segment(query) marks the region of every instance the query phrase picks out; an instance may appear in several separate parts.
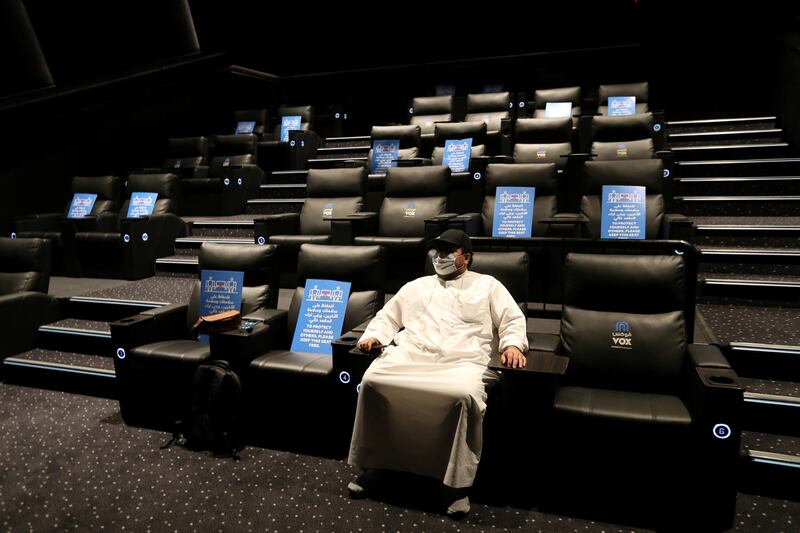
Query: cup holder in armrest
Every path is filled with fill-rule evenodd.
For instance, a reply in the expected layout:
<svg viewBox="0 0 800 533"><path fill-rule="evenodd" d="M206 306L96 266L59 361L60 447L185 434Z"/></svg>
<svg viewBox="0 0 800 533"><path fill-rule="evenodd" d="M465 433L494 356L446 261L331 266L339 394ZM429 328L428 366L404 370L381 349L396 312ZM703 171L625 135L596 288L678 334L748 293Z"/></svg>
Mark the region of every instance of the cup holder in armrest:
<svg viewBox="0 0 800 533"><path fill-rule="evenodd" d="M351 336L347 336L345 337L341 337L339 341L349 343L353 342L353 343L357 341L358 339L357 337Z"/></svg>

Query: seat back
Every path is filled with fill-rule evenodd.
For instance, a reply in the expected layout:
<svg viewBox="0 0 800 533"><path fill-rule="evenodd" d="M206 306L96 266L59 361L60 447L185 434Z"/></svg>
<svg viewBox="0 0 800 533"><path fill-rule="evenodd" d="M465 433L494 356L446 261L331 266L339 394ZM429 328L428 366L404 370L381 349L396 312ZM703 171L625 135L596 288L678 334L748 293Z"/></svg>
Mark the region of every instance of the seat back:
<svg viewBox="0 0 800 533"><path fill-rule="evenodd" d="M264 308L277 308L279 281L278 269L274 262L277 249L276 245L231 244L204 242L201 246L198 259L200 270L242 271L244 274L241 312L243 316ZM187 329L199 318L201 286L198 279L193 288L187 313Z"/></svg>
<svg viewBox="0 0 800 533"><path fill-rule="evenodd" d="M436 122L451 122L453 119L453 95L444 95L440 96L418 97L413 99L411 106L409 124L419 126L421 130L421 135L430 135L434 133Z"/></svg>
<svg viewBox="0 0 800 533"><path fill-rule="evenodd" d="M555 163L559 169L565 169L567 162L567 156L572 153L571 139L572 135L572 122L571 118L555 119L534 118L530 119L518 119L515 124L513 158L516 163Z"/></svg>
<svg viewBox="0 0 800 533"><path fill-rule="evenodd" d="M166 169L173 168L190 168L208 164L209 146L208 138L201 136L196 137L169 138L167 142L166 156L161 167Z"/></svg>
<svg viewBox="0 0 800 533"><path fill-rule="evenodd" d="M527 252L519 251L515 252L474 252L472 264L468 267L471 271L492 276L502 283L519 305L525 316L527 316L527 304L529 297L529 257Z"/></svg>
<svg viewBox="0 0 800 533"><path fill-rule="evenodd" d="M121 182L119 176L107 175L105 176L75 176L72 180L71 187L72 193L96 194L97 197L91 211L92 215L108 212L115 212L119 209L121 198ZM69 210L69 203L66 208L65 215Z"/></svg>
<svg viewBox="0 0 800 533"><path fill-rule="evenodd" d="M255 122L252 133L260 137L264 133L267 120L267 109L250 109L248 110L236 110L234 113L234 127L240 122Z"/></svg>
<svg viewBox="0 0 800 533"><path fill-rule="evenodd" d="M586 229L591 237L599 238L602 218L602 189L604 185L646 186L646 220L645 239L658 238L665 211L663 193L663 163L658 159L643 159L631 161L591 161L584 163L581 173L581 191L580 207L581 213L589 219Z"/></svg>
<svg viewBox="0 0 800 533"><path fill-rule="evenodd" d="M385 294L381 288L385 275L385 252L382 246L338 246L307 244L302 244L298 255L298 285L292 298L289 310L287 332L287 344L291 345L304 292L306 279L328 279L352 283L343 325L343 333L373 318L383 305Z"/></svg>
<svg viewBox="0 0 800 533"><path fill-rule="evenodd" d="M535 187L533 232L533 236L546 236L548 226L538 221L554 216L557 212L557 169L554 163L542 164L491 164L487 166L486 175L486 193L481 214L485 235L491 236L494 216L496 191L497 187Z"/></svg>
<svg viewBox="0 0 800 533"><path fill-rule="evenodd" d="M398 155L398 159L405 159L419 157L419 151L421 139L421 128L417 125L402 125L398 126L372 126L370 147L373 141L378 140L400 140L400 145ZM367 161L371 163L373 154L372 148L370 148Z"/></svg>
<svg viewBox="0 0 800 533"><path fill-rule="evenodd" d="M379 211L379 235L389 237L425 237L425 219L445 213L450 172L449 167L439 166L420 166L418 167L393 167L388 169L385 182L386 194Z"/></svg>
<svg viewBox="0 0 800 533"><path fill-rule="evenodd" d="M220 135L216 137L214 148L214 156L211 162L212 169L219 167L226 167L235 165L256 164L257 135L251 134L243 134L241 135Z"/></svg>
<svg viewBox="0 0 800 533"><path fill-rule="evenodd" d="M599 85L598 94L598 113L602 115L608 115L608 98L614 96L634 96L636 99L636 114L650 112L648 103L649 101L649 86L648 82L638 82L636 83L612 84Z"/></svg>
<svg viewBox="0 0 800 533"><path fill-rule="evenodd" d="M467 95L465 122L478 122L482 121L486 123L488 132L495 132L500 131L502 119L511 117L510 111L511 105L511 96L510 92L498 92L494 93L470 94Z"/></svg>
<svg viewBox="0 0 800 533"><path fill-rule="evenodd" d="M534 106L535 104L534 118L544 118L547 102L570 102L572 105L572 117L580 116L582 112L582 95L580 86L573 87L569 87L545 89L539 89L534 92Z"/></svg>
<svg viewBox="0 0 800 533"><path fill-rule="evenodd" d="M687 273L684 258L678 255L626 255L569 253L566 258L564 268L564 305L560 327L560 337L564 354L570 357L568 375L569 381L588 387L675 393L687 347L689 325L685 317Z"/></svg>
<svg viewBox="0 0 800 533"><path fill-rule="evenodd" d="M592 117L591 134L591 152L596 155L596 160L647 159L656 158L652 131L653 121L652 113L642 113L634 115L618 117L598 116Z"/></svg>
<svg viewBox="0 0 800 533"><path fill-rule="evenodd" d="M363 208L367 190L367 181L368 175L365 166L355 168L309 169L307 179L307 196L300 214L299 225L300 233L304 235L325 235L330 234L331 228L330 222L323 219L333 216L345 216L355 213L360 212Z"/></svg>
<svg viewBox="0 0 800 533"><path fill-rule="evenodd" d="M306 131L313 129L313 119L314 111L313 106L309 105L293 106L283 105L278 108L278 117L276 125L273 130L273 136L274 140L280 140L281 126L282 117L287 116L301 116L301 130Z"/></svg>
<svg viewBox="0 0 800 533"><path fill-rule="evenodd" d="M445 144L447 140L459 140L468 138L472 138L471 157L477 157L486 155L486 141L487 125L483 122L463 122L459 123L445 123L437 124L434 129L434 146L432 154L433 165L441 165L443 161Z"/></svg>
<svg viewBox="0 0 800 533"><path fill-rule="evenodd" d="M32 238L22 238L14 239L0 236L0 296L25 291L48 292L51 267L51 244L48 239Z"/></svg>
<svg viewBox="0 0 800 533"><path fill-rule="evenodd" d="M128 177L127 186L127 196L120 210L119 217L123 218L127 216L131 192L144 192L159 193L152 214L156 215L169 213L180 214L182 206L182 190L179 177L170 173L156 173L154 174L132 174Z"/></svg>

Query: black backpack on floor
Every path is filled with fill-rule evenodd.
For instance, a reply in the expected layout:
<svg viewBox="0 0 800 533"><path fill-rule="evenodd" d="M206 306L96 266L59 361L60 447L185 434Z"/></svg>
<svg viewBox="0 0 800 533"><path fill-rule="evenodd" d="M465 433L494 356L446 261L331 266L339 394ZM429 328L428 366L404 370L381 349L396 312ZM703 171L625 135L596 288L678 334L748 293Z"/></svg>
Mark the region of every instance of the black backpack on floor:
<svg viewBox="0 0 800 533"><path fill-rule="evenodd" d="M186 419L178 422L178 430L173 439L167 446L174 442L193 450L209 450L219 455L226 455L238 459L237 453L243 446L240 423L241 389L240 379L226 360L214 360L200 365L196 371L193 381L192 390L193 395L191 412Z"/></svg>

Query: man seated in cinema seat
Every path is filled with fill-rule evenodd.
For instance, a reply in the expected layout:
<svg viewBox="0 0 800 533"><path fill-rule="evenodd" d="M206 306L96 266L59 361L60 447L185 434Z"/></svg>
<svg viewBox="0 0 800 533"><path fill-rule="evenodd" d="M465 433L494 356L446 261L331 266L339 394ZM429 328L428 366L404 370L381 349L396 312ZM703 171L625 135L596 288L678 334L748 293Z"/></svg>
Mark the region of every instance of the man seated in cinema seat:
<svg viewBox="0 0 800 533"><path fill-rule="evenodd" d="M487 388L498 379L498 374L487 367L492 354L501 353L501 364L514 368L525 367L528 347L525 317L507 289L493 277L468 271L473 256L470 238L460 230L447 230L427 245L436 274L419 278L404 285L369 324L359 341L359 347L367 352L382 344L386 346L367 371L362 379L348 462L364 469L364 473L347 486L352 497L368 496L383 470L408 472L441 480L448 515L454 518L464 517L470 507L467 490L474 482L482 446L482 423L486 406Z"/></svg>

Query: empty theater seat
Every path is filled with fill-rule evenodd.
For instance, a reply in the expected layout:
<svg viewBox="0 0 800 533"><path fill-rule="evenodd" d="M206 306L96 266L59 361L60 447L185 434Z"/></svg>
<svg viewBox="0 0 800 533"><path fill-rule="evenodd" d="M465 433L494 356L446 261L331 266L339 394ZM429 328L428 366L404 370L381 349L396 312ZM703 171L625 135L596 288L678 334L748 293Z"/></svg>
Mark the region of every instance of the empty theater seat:
<svg viewBox="0 0 800 533"><path fill-rule="evenodd" d="M533 118L531 119L519 119L514 123L513 149L504 155L513 156L514 163L554 163L561 171L567 166L568 157L572 152L572 122L570 118L556 119Z"/></svg>
<svg viewBox="0 0 800 533"><path fill-rule="evenodd" d="M658 522L677 524L685 517L729 527L732 521L736 495L736 472L739 455L739 419L743 390L736 375L716 346L692 344L695 273L683 255L604 255L571 253L566 257L564 307L561 318L560 341L555 353L569 357L569 367L554 392L551 423L535 432L545 445L539 461L545 502L556 507L568 506L571 511L585 507L606 514L616 512L626 515L633 509Z"/></svg>
<svg viewBox="0 0 800 533"><path fill-rule="evenodd" d="M259 109L237 110L234 113L234 123L235 127L233 133L238 133L239 124L243 123L252 122L253 124L252 130L249 132L255 135L260 139L264 137L267 120L267 109Z"/></svg>
<svg viewBox="0 0 800 533"><path fill-rule="evenodd" d="M567 87L535 90L534 95L534 118L544 118L547 105L547 103L562 103L567 102L571 103L571 114L574 120L582 114L582 92L579 86Z"/></svg>
<svg viewBox="0 0 800 533"><path fill-rule="evenodd" d="M58 319L58 301L47 294L50 280L51 245L48 239L0 237L0 317L4 329L3 340L0 344L0 357L14 354L33 348L37 330L40 325Z"/></svg>
<svg viewBox="0 0 800 533"><path fill-rule="evenodd" d="M280 260L281 272L292 278L292 288L296 285L292 275L296 270L299 247L304 243L315 244L331 244L331 217L345 217L361 212L365 205L367 182L367 170L363 167L355 168L309 169L307 179L307 196L300 213L277 214L254 219L256 242L275 244L279 246L278 253Z"/></svg>
<svg viewBox="0 0 800 533"><path fill-rule="evenodd" d="M84 220L73 220L76 231L74 238L83 276L137 279L153 275L155 258L171 255L174 249L174 239L186 234L185 224L177 215L180 211L182 198L180 180L176 175L167 173L153 174L131 174L127 181L128 196L117 214L107 212ZM151 217L126 218L132 192L149 192L158 194Z"/></svg>
<svg viewBox="0 0 800 533"><path fill-rule="evenodd" d="M591 153L594 158L600 161L634 159L651 159L656 157L656 150L663 148L660 138L653 130L654 121L651 113L636 114L636 115L615 117L601 116L585 117L590 126L581 128L581 137L582 151Z"/></svg>
<svg viewBox="0 0 800 533"><path fill-rule="evenodd" d="M434 165L442 165L443 163L445 145L448 140L472 139L471 152L471 158L481 157L486 155L486 145L487 125L483 122L462 122L460 123L443 123L435 125L434 144L431 155L432 161Z"/></svg>
<svg viewBox="0 0 800 533"><path fill-rule="evenodd" d="M347 332L371 320L383 305L384 293L381 288L386 258L381 246L326 246L304 243L300 249L298 263L298 281L288 310L270 320L270 327L275 331L274 342L268 351L251 362L243 378L243 383L249 422L254 431L264 437L279 441L292 441L306 447L344 447L348 441L352 427L352 419L347 422L347 410L342 408L353 399L337 396L339 376L335 374L332 355L290 351L307 279L325 279L352 283L343 323L343 332ZM313 434L313 439L298 436Z"/></svg>
<svg viewBox="0 0 800 533"><path fill-rule="evenodd" d="M200 280L195 283L189 304L175 304L157 308L111 324L112 338L116 352L115 367L122 416L129 424L168 425L187 416L192 397L191 384L197 366L211 357L212 347L191 335L191 327L200 315ZM263 320L268 310L276 308L278 295L277 274L274 263L275 247L269 246L202 243L199 254L199 270L244 271L244 282L241 310L243 317ZM249 361L231 361L241 367Z"/></svg>
<svg viewBox="0 0 800 533"><path fill-rule="evenodd" d="M258 144L258 157L259 163L266 172L291 169L297 170L306 168L307 159L313 156L322 143L320 138L314 131L314 108L310 105L291 106L283 105L278 108L272 131L265 133ZM287 140L281 140L281 124L284 116L301 116L301 121L299 130L289 130Z"/></svg>
<svg viewBox="0 0 800 533"><path fill-rule="evenodd" d="M69 211L70 203L68 203L64 212L28 215L16 221L15 228L15 235L20 238L45 238L51 241L53 261L53 272L58 275L80 276L80 266L77 258L73 236L74 232L70 221L66 217ZM120 207L121 185L119 177L110 175L106 176L77 176L72 179L71 186L71 193L90 194L97 194L95 201L89 216L95 218L102 216L115 216Z"/></svg>
<svg viewBox="0 0 800 533"><path fill-rule="evenodd" d="M185 169L189 170L208 164L209 148L209 141L207 137L200 136L194 137L168 138L166 147L165 158L162 164L162 168L172 171L177 171Z"/></svg>
<svg viewBox="0 0 800 533"><path fill-rule="evenodd" d="M409 112L410 113L409 124L421 127L421 135L424 143L425 139L432 140L436 123L453 121L453 96L449 95L439 96L417 97L412 100Z"/></svg>

